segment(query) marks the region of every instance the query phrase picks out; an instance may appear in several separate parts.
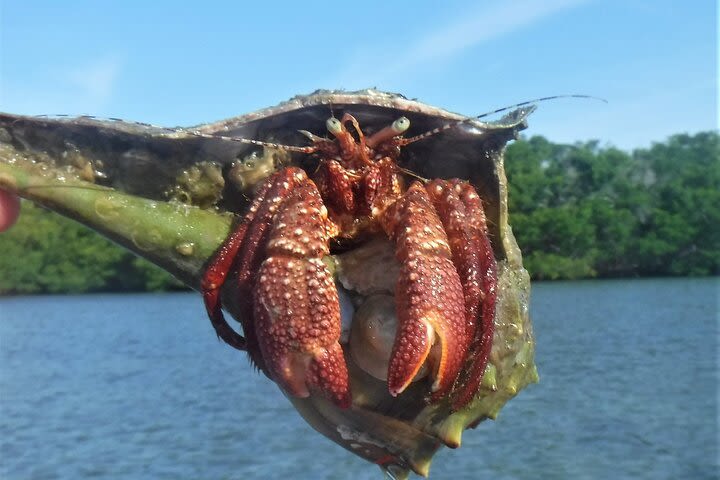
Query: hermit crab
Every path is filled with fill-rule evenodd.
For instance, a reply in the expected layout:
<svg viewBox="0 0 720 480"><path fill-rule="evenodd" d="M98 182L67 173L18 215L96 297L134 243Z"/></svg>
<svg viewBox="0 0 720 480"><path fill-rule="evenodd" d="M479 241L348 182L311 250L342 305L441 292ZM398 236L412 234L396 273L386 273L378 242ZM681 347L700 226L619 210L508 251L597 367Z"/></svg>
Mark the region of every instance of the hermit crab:
<svg viewBox="0 0 720 480"><path fill-rule="evenodd" d="M506 143L516 137L533 107L517 108L495 122L482 122L375 89L355 92L318 91L257 112L208 125L171 129L115 120L42 118L0 114L0 186L77 219L163 267L202 294L214 331L229 345L248 352L253 364L277 383L301 415L320 433L400 479L412 472L427 476L432 455L441 446L459 447L463 430L497 414L504 403L529 383L537 381L532 332L528 317L529 280L508 221L507 187L502 158ZM241 330L228 323L222 312L223 307L239 321Z"/></svg>

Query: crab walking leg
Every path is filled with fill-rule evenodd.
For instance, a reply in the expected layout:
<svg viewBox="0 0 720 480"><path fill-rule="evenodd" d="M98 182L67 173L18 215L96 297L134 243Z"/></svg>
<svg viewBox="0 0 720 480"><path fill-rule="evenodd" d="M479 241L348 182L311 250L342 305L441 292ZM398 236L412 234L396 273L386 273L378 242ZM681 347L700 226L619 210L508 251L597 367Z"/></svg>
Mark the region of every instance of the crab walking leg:
<svg viewBox="0 0 720 480"><path fill-rule="evenodd" d="M481 250L477 220L469 216L466 206L460 196L462 188L462 182L455 180L434 180L426 186L427 191L438 214L449 240L453 261L458 271L463 288L465 303L465 326L466 338L469 343L475 338L480 307L483 297L482 279Z"/></svg>
<svg viewBox="0 0 720 480"><path fill-rule="evenodd" d="M396 256L402 266L396 289L396 306L399 323L388 370L388 385L391 395L395 396L402 392L410 383L428 356L432 365L434 382L431 390L439 395L447 392L451 387L464 361L466 348L464 302L462 286L452 259L451 249L439 218L424 187L416 181L401 198L387 209L382 219L385 230L396 243ZM435 336L440 341L430 352Z"/></svg>
<svg viewBox="0 0 720 480"><path fill-rule="evenodd" d="M339 341L341 331L340 310L337 291L331 275L321 258L330 253L328 243L332 228L318 190L302 171L294 169L297 186L282 203L274 219L265 251L265 258L258 272L253 304L256 332L263 359L272 378L293 396L306 397L315 389L342 408L349 407L351 401L346 364Z"/></svg>
<svg viewBox="0 0 720 480"><path fill-rule="evenodd" d="M201 283L201 290L208 315L217 335L229 345L240 350L247 350L248 346L246 340L230 327L223 315L220 295L222 287L235 262L236 257L245 239L248 226L253 220L258 210L265 202L275 182L267 181L260 189L256 198L242 222L228 237L218 250L205 270ZM250 330L250 325L244 325L244 331ZM251 321L248 315L243 315L246 321Z"/></svg>
<svg viewBox="0 0 720 480"><path fill-rule="evenodd" d="M365 204L369 210L369 214L376 215L378 211L382 211L388 199L398 198L402 192L402 183L398 174L398 171L393 161L386 157L366 169L366 175L361 184L361 190Z"/></svg>
<svg viewBox="0 0 720 480"><path fill-rule="evenodd" d="M473 231L473 236L479 247L479 270L481 275L482 299L481 322L476 331L470 347L469 358L469 367L463 374L465 381L461 383L461 387L454 396L453 403L453 408L458 409L468 404L476 396L486 369L492 345L495 323L497 291L497 265L491 243L488 235L487 222L481 200L473 187L468 183L455 180L455 188L459 193L461 200L465 206L470 225Z"/></svg>
<svg viewBox="0 0 720 480"><path fill-rule="evenodd" d="M263 356L258 345L257 332L251 299L255 292L257 280L257 272L262 262L266 257L265 247L268 241L274 220L291 191L303 183L309 181L304 171L296 168L286 168L275 173L263 184L246 217L246 225L241 247L237 250L234 263L236 272L236 284L234 293L237 297L248 351L253 363L263 371L267 371Z"/></svg>
<svg viewBox="0 0 720 480"><path fill-rule="evenodd" d="M496 262L488 236L485 216L480 197L469 183L457 179L432 181L427 188L449 238L454 260L460 274L465 296L466 327L470 343L466 368L460 375L457 389L454 395L453 407L458 409L470 402L477 392L486 368L494 330L496 287Z"/></svg>
<svg viewBox="0 0 720 480"><path fill-rule="evenodd" d="M206 310L218 337L231 346L239 350L247 350L247 341L229 325L222 312L220 293L228 272L231 267L235 254L240 246L247 226L243 225L232 233L218 251L205 272L201 284L201 290Z"/></svg>
<svg viewBox="0 0 720 480"><path fill-rule="evenodd" d="M318 173L315 178L322 197L326 199L328 207L339 213L346 214L353 212L356 208L356 201L353 192L353 180L350 176L349 172L336 160L330 160L322 163L318 169Z"/></svg>

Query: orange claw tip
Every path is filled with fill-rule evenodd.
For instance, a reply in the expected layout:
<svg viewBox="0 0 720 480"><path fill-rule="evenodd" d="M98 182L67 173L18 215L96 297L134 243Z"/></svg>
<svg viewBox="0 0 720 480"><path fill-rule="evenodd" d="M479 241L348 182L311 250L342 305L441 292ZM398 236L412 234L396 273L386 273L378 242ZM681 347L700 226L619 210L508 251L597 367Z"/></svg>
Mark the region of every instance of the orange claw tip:
<svg viewBox="0 0 720 480"><path fill-rule="evenodd" d="M396 339L388 370L388 391L393 396L397 396L407 388L421 369L430 353L435 333L431 323L424 318L416 322L407 321L399 326L399 334Z"/></svg>

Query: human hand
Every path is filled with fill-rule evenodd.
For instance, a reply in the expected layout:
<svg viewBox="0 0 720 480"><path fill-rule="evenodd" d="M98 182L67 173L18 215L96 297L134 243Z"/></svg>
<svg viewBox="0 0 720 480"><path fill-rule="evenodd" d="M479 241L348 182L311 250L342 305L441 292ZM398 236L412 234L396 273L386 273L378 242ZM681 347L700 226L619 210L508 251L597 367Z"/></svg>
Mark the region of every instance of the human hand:
<svg viewBox="0 0 720 480"><path fill-rule="evenodd" d="M20 210L20 201L17 196L9 192L0 189L0 232L6 231L8 229L15 223L19 216Z"/></svg>

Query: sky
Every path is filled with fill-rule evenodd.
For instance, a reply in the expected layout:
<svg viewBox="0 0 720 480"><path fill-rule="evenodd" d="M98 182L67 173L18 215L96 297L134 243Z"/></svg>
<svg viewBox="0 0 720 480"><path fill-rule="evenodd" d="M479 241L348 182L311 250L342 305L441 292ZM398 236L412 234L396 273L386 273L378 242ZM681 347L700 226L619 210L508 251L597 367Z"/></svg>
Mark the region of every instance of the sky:
<svg viewBox="0 0 720 480"><path fill-rule="evenodd" d="M311 1L124 1L120 2L0 0L0 111L22 114L88 114L146 122L166 126L189 126L244 114L320 88L351 90L372 87L394 92L470 116L530 99L557 94L589 94L607 99L608 103L589 100L565 99L543 103L531 119L527 135L541 135L560 143L594 140L627 150L647 147L676 133L691 133L718 128L718 21L716 1L704 0L487 0L319 2Z"/></svg>

